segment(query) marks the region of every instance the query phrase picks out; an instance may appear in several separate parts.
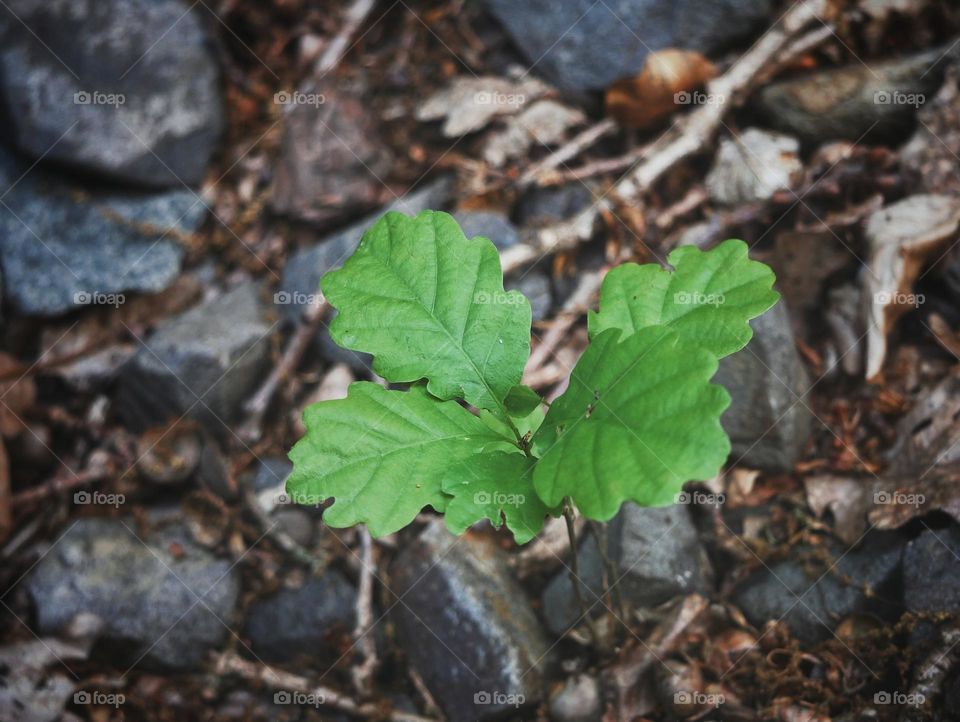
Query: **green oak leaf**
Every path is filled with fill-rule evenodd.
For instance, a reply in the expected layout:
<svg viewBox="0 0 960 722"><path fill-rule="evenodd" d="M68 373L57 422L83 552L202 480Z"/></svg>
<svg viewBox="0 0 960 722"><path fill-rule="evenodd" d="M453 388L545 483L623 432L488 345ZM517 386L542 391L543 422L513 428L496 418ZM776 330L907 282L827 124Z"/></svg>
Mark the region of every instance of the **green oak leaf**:
<svg viewBox="0 0 960 722"><path fill-rule="evenodd" d="M330 272L320 282L325 297L339 312L329 327L332 338L342 347L373 354L375 371L390 382L399 383L426 379L429 392L442 400L461 398L476 407L491 410L506 418L504 398L520 380L530 349L531 310L528 300L517 291L505 292L498 252L488 238L467 239L454 219L446 213L425 211L413 218L391 211L365 232L358 248L341 269Z"/></svg>
<svg viewBox="0 0 960 722"><path fill-rule="evenodd" d="M553 402L540 429L533 438L533 452L539 458L534 471L534 487L546 505L557 506L568 495L587 518L609 520L627 499L648 507L672 504L685 481L709 478L716 474L730 452L730 441L720 425L720 417L731 399L724 388L708 383L719 363L711 352L686 340L666 326L647 326L620 341L620 330L608 329L595 336L573 370L568 390Z"/></svg>
<svg viewBox="0 0 960 722"><path fill-rule="evenodd" d="M427 505L443 513L450 498L441 489L448 468L479 453L517 448L455 401L441 401L429 395L422 385L406 391L387 390L371 382L351 383L346 399L319 402L305 409L304 418L307 431L289 453L294 466L286 487L293 500L313 504L333 496L335 503L324 512L324 521L336 528L365 522L373 536L382 536L406 526Z"/></svg>
<svg viewBox="0 0 960 722"><path fill-rule="evenodd" d="M490 520L495 528L500 528L504 521L513 534L518 545L532 540L541 529L547 514L557 514L558 510L549 508L541 501L533 486L533 471L535 459L517 451L511 453L497 452L483 453L461 462L451 465L443 483L443 490L452 496L445 513L446 526L453 533L459 535L475 522L485 518Z"/></svg>
<svg viewBox="0 0 960 722"><path fill-rule="evenodd" d="M539 427L545 416L542 399L536 391L526 386L518 385L509 392L504 402L508 417L513 424L513 428L499 418L485 411L481 411L480 416L486 423L509 439L515 440L518 435L521 439L531 437Z"/></svg>
<svg viewBox="0 0 960 722"><path fill-rule="evenodd" d="M599 312L588 313L588 327L591 338L610 328L621 329L626 337L643 328L659 324L670 327L683 338L697 343L721 358L743 348L753 335L748 320L760 315L778 301L780 295L771 289L776 277L768 265L748 259L748 247L743 241L730 239L705 252L694 246L680 246L670 253L668 260L675 270L670 271L657 264L623 264L611 270L603 280Z"/></svg>

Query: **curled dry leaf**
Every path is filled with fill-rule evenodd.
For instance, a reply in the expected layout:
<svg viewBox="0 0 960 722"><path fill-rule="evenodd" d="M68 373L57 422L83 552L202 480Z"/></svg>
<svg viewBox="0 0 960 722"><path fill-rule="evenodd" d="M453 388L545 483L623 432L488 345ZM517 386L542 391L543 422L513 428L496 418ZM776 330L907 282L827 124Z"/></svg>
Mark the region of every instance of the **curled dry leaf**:
<svg viewBox="0 0 960 722"><path fill-rule="evenodd" d="M701 87L717 74L715 66L701 54L694 51L671 48L654 52L648 55L643 68L638 75L618 81L609 87L606 93L606 112L624 126L639 129L654 127L678 109L691 103L693 98L690 92Z"/></svg>
<svg viewBox="0 0 960 722"><path fill-rule="evenodd" d="M866 303L867 307L867 380L879 381L886 355L888 337L897 320L911 309L916 307L922 299L913 292L913 285L925 264L934 261L956 235L960 222L960 199L944 195L922 194L909 197L871 214L865 222L865 234L869 247Z"/></svg>
<svg viewBox="0 0 960 722"><path fill-rule="evenodd" d="M822 517L829 509L834 519L834 528L838 536L845 542L851 545L858 541L867 528L867 516L873 504L874 496L878 483L872 479L858 479L824 475L805 479L805 486L808 504L817 517Z"/></svg>
<svg viewBox="0 0 960 722"><path fill-rule="evenodd" d="M518 115L508 118L504 128L491 136L484 150L484 159L493 167L501 167L509 160L522 157L531 146L551 146L563 140L569 130L584 123L586 118L582 111L564 105L554 100L544 99L531 105Z"/></svg>
<svg viewBox="0 0 960 722"><path fill-rule="evenodd" d="M497 116L516 114L526 109L534 101L548 94L551 90L549 86L533 78L515 81L499 77L461 77L455 79L450 85L431 96L417 109L417 119L423 121L444 120L442 131L446 137L458 137L482 129Z"/></svg>
<svg viewBox="0 0 960 722"><path fill-rule="evenodd" d="M933 466L949 464L960 460L960 426L955 422L960 416L960 369L956 369L917 400L913 407L897 424L897 441L890 454L890 472L899 477L922 476Z"/></svg>

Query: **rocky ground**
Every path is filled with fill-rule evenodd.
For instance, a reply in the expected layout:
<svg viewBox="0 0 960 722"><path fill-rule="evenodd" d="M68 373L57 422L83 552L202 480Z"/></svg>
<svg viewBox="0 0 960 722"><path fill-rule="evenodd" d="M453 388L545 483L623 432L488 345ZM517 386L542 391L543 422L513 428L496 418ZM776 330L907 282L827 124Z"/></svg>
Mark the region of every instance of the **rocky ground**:
<svg viewBox="0 0 960 722"><path fill-rule="evenodd" d="M776 720L784 722L960 720L960 334L960 11L946 0L711 0L351 1L7 0L0 8L0 339L0 720L489 720ZM524 381L554 398L586 343L585 318L605 271L621 261L661 262L673 246L741 237L776 271L783 302L758 320L749 349L724 360L718 376L734 400L723 421L735 448L722 477L689 487L683 503L663 510L626 506L605 529L580 522L577 567L589 611L585 618L573 592L565 527L557 520L525 548L486 526L455 540L426 512L412 527L385 539L323 525L323 508L298 506L282 492L306 404L342 396L351 380L373 378L368 358L334 346L317 280L352 252L363 229L388 208L413 213L426 208L452 211L469 235L486 235L499 247L508 285L531 298L535 347ZM603 558L613 558L622 575L611 593Z"/></svg>

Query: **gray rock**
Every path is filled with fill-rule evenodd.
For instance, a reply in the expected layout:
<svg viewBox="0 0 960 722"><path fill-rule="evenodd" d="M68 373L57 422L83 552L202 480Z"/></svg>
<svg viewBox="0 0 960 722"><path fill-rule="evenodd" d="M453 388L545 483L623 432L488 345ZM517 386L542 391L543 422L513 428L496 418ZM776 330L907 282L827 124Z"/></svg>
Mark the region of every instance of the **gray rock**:
<svg viewBox="0 0 960 722"><path fill-rule="evenodd" d="M550 719L556 722L600 722L603 708L600 684L596 678L585 674L581 674L567 679L562 686L551 697L549 701Z"/></svg>
<svg viewBox="0 0 960 722"><path fill-rule="evenodd" d="M588 206L594 200L590 189L582 183L578 182L560 186L542 187L534 187L525 193L517 208L517 222L522 226L543 226L558 222L571 217Z"/></svg>
<svg viewBox="0 0 960 722"><path fill-rule="evenodd" d="M322 240L316 245L299 250L288 259L283 272L279 289L274 297L281 319L290 326L299 322L306 307L312 303L319 289L320 279L329 271L340 267L358 245L364 232L386 212L395 210L411 216L428 209L438 210L446 205L452 191L451 178L443 177L405 196L374 214ZM368 373L372 365L371 355L345 350L333 342L325 326L318 333L315 344L316 351L330 364L345 363L360 375Z"/></svg>
<svg viewBox="0 0 960 722"><path fill-rule="evenodd" d="M891 61L870 64L856 63L842 68L815 72L769 85L757 95L756 109L769 125L811 144L834 140L861 140L865 137L892 142L905 140L913 126L917 108L935 93L942 80L945 63L941 62L947 48L943 47Z"/></svg>
<svg viewBox="0 0 960 722"><path fill-rule="evenodd" d="M498 249L502 250L517 244L520 240L519 231L507 217L500 213L488 211L463 211L453 214L467 238L480 236L491 240Z"/></svg>
<svg viewBox="0 0 960 722"><path fill-rule="evenodd" d="M808 401L803 396L808 386L808 376L796 349L785 302L781 300L774 308L750 323L755 335L745 349L721 360L714 382L724 386L733 399L721 421L732 442L732 458L743 465L775 472L791 470L800 457L809 437L812 417Z"/></svg>
<svg viewBox="0 0 960 722"><path fill-rule="evenodd" d="M297 588L286 588L253 604L249 611L244 633L256 655L269 662L287 662L302 656L336 659L339 654L334 644L337 633L348 637L352 631L355 619L356 592L350 583L337 570L327 570L321 578L312 577Z"/></svg>
<svg viewBox="0 0 960 722"><path fill-rule="evenodd" d="M686 506L678 505L659 508L646 508L627 502L608 525L610 556L616 562L622 577L618 587L625 602L639 608L656 606L678 595L708 592L712 585L712 569L699 540L696 528ZM568 571L564 568L547 585L543 595L543 608L548 628L554 634L563 634L580 618L581 612L576 601ZM587 605L592 605L602 593L603 564L595 538L590 534L581 545L577 554L581 581L590 589L582 591ZM603 605L597 605L593 611L597 617L605 612Z"/></svg>
<svg viewBox="0 0 960 722"><path fill-rule="evenodd" d="M40 634L63 634L77 614L89 613L102 620L101 641L109 646L111 659L132 663L144 655L145 663L178 670L200 666L209 650L221 644L227 637L239 589L238 574L229 560L218 559L192 543L187 532L176 528L159 531L141 542L134 520L87 518L77 521L35 567L24 582L34 605L37 628ZM185 553L172 556L168 547L175 541Z"/></svg>
<svg viewBox="0 0 960 722"><path fill-rule="evenodd" d="M670 48L693 49L706 54L714 53L751 34L767 20L770 4L765 0L609 0L599 3L589 0L531 0L524 2L509 0L485 0L489 10L502 23L522 54L533 64L534 69L564 89L574 91L606 89L613 81L640 71L649 51Z"/></svg>
<svg viewBox="0 0 960 722"><path fill-rule="evenodd" d="M384 181L389 175L393 161L392 155L382 142L370 106L355 87L326 82L319 88L305 87L295 94L279 93L275 98L284 103L282 145L273 188L272 203L275 210L311 222L325 222L351 212L376 206L391 191Z"/></svg>
<svg viewBox="0 0 960 722"><path fill-rule="evenodd" d="M504 285L506 290L517 290L524 294L530 302L533 322L542 320L548 317L553 307L553 294L551 280L545 273L537 271L530 271L507 277Z"/></svg>
<svg viewBox="0 0 960 722"><path fill-rule="evenodd" d="M287 458L277 457L268 457L261 460L258 466L253 481L253 487L256 492L260 492L272 489L284 484L293 467L292 463Z"/></svg>
<svg viewBox="0 0 960 722"><path fill-rule="evenodd" d="M0 148L0 181L7 190L0 208L0 264L3 270L5 297L17 312L29 315L54 316L88 305L123 302L117 295L132 291L156 293L171 285L179 273L184 251L175 239L198 229L207 211L190 190L179 190L151 195L94 192L82 195L80 188L65 184L37 167L24 175L29 167Z"/></svg>
<svg viewBox="0 0 960 722"><path fill-rule="evenodd" d="M764 567L739 586L731 599L743 612L752 625L760 629L769 621L783 620L797 639L805 645L813 645L831 637L833 631L844 618L857 613L876 614L889 619L896 618L900 610L896 590L903 552L903 541L896 533L876 532L867 536L856 550L848 552L842 545L829 544L824 548L800 548L793 551L790 559Z"/></svg>
<svg viewBox="0 0 960 722"><path fill-rule="evenodd" d="M403 601L394 608L397 632L406 654L451 722L473 722L512 712L521 695L527 704L541 700L545 656L549 646L521 588L516 584L499 550L491 543L468 536L457 540L439 523L433 523L401 553L392 566L394 589Z"/></svg>
<svg viewBox="0 0 960 722"><path fill-rule="evenodd" d="M0 94L15 143L27 154L86 168L118 179L153 186L179 186L199 183L224 126L219 72L201 12L178 0L103 0L82 2L29 0L11 0L0 20Z"/></svg>
<svg viewBox="0 0 960 722"><path fill-rule="evenodd" d="M955 525L937 530L928 529L908 544L904 556L904 603L909 612L946 612L954 614L960 612L960 539L960 529Z"/></svg>
<svg viewBox="0 0 960 722"><path fill-rule="evenodd" d="M310 547L317 534L318 521L321 513L320 508L309 509L296 505L295 500L288 500L292 503L279 503L270 512L271 519L276 522L278 528L303 547ZM280 498L287 478L292 470L292 464L288 459L280 457L268 457L261 460L252 479L253 490L259 494L265 492L282 492L273 498Z"/></svg>
<svg viewBox="0 0 960 722"><path fill-rule="evenodd" d="M245 284L162 324L146 341L143 347L121 372L120 412L127 421L137 428L160 423L172 417L186 414L202 423L213 435L225 436L226 425L236 419L240 404L251 394L262 377L261 373L268 360L269 336L274 327L269 323L256 286Z"/></svg>

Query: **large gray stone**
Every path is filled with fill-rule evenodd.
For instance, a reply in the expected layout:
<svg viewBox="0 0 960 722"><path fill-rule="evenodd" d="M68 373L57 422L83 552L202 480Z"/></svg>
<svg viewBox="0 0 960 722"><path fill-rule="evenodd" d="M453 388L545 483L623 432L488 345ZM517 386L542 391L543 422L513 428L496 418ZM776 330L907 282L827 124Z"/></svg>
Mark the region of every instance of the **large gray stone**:
<svg viewBox="0 0 960 722"><path fill-rule="evenodd" d="M0 102L16 143L27 155L74 165L126 181L154 186L176 186L199 183L224 125L219 75L214 50L205 32L202 11L178 0L8 0L0 17Z"/></svg>
<svg viewBox="0 0 960 722"><path fill-rule="evenodd" d="M904 557L904 601L908 611L919 613L934 612L960 613L960 527L953 524L947 528L934 530L929 528L908 544Z"/></svg>
<svg viewBox="0 0 960 722"><path fill-rule="evenodd" d="M283 589L254 603L249 611L244 632L256 655L270 662L288 662L302 656L307 656L334 661L339 656L336 634L348 639L355 623L356 592L350 583L337 571L328 569L321 578L312 577L298 587Z"/></svg>
<svg viewBox="0 0 960 722"><path fill-rule="evenodd" d="M409 659L451 722L473 722L512 713L517 702L536 703L541 699L545 657L549 646L522 589L515 582L501 553L493 543L468 536L457 539L436 521L407 546L392 566L393 588L402 599L394 609L398 636Z"/></svg>
<svg viewBox="0 0 960 722"><path fill-rule="evenodd" d="M639 608L656 606L678 595L707 592L712 586L712 570L686 505L646 509L628 501L608 524L609 551L622 576L618 585L624 602ZM565 633L581 616L582 612L577 604L568 570L562 569L548 584L543 595L543 609L549 631L558 635ZM604 604L594 604L602 595L603 564L597 542L591 533L581 544L578 553L579 577L589 590L582 590L585 602L595 616L607 613Z"/></svg>
<svg viewBox="0 0 960 722"><path fill-rule="evenodd" d="M947 46L887 62L855 63L838 69L824 70L768 85L756 97L756 108L769 125L811 144L834 140L860 141L865 138L895 142L906 140L913 126L917 108L933 96L942 81Z"/></svg>
<svg viewBox="0 0 960 722"><path fill-rule="evenodd" d="M306 87L295 93L279 93L275 98L284 104L282 115L283 134L280 158L277 165L272 201L275 210L312 222L324 222L345 214L374 207L391 194L385 182L392 167L392 155L380 139L377 124L369 104L354 84L337 84L327 79L318 88Z"/></svg>
<svg viewBox="0 0 960 722"><path fill-rule="evenodd" d="M112 660L132 665L143 655L145 663L172 669L188 669L200 665L209 650L220 645L227 637L239 589L239 577L230 560L216 558L190 541L188 532L175 528L159 531L141 542L136 521L85 517L73 525L31 571L25 583L35 608L36 623L39 634L63 634L78 614L89 613L102 620L101 638ZM175 542L183 552L173 556L168 547Z"/></svg>
<svg viewBox="0 0 960 722"><path fill-rule="evenodd" d="M750 323L755 335L746 348L722 360L714 381L729 390L732 400L721 421L732 442L732 460L747 466L772 471L789 471L799 459L809 437L812 418L809 398L804 396L809 384L808 376L796 348L785 303L781 300L774 308Z"/></svg>
<svg viewBox="0 0 960 722"><path fill-rule="evenodd" d="M240 404L251 394L262 379L262 371L268 360L270 333L273 328L254 284L244 284L163 324L155 331L121 372L121 412L128 422L137 427L149 426L185 414L197 420L218 436L225 436L226 426L236 419Z"/></svg>
<svg viewBox="0 0 960 722"><path fill-rule="evenodd" d="M709 54L725 48L737 40L748 36L765 23L769 10L768 0L608 0L602 3L592 0L486 0L487 7L504 26L521 52L533 65L534 69L561 87L573 91L604 89L617 79L634 74L641 69L649 52L667 48L686 48Z"/></svg>
<svg viewBox="0 0 960 722"><path fill-rule="evenodd" d="M466 236L472 238L479 236L491 240L499 250L503 250L519 243L520 239L519 231L509 219L501 213L490 211L462 211L454 214L455 218Z"/></svg>
<svg viewBox="0 0 960 722"><path fill-rule="evenodd" d="M176 237L195 231L201 224L207 210L189 190L176 190L153 195L95 191L84 195L81 188L64 183L39 168L32 168L0 148L0 184L4 192L0 201L0 264L3 268L5 297L16 311L28 315L56 316L92 303L118 303L116 295L132 291L155 293L165 289L178 277L184 252Z"/></svg>
<svg viewBox="0 0 960 722"><path fill-rule="evenodd" d="M899 614L898 579L903 553L903 541L896 533L878 532L867 536L855 551L847 551L842 545L828 544L822 549L804 547L793 550L789 559L765 566L739 586L731 599L757 629L762 629L768 621L783 621L797 639L806 645L813 645L830 637L837 626L845 618L854 614L874 614L894 620Z"/></svg>

